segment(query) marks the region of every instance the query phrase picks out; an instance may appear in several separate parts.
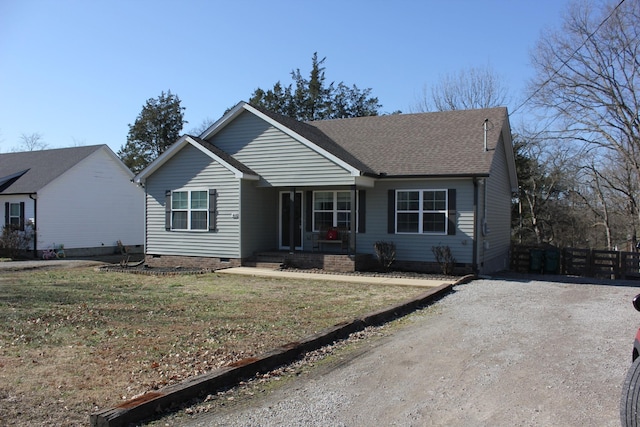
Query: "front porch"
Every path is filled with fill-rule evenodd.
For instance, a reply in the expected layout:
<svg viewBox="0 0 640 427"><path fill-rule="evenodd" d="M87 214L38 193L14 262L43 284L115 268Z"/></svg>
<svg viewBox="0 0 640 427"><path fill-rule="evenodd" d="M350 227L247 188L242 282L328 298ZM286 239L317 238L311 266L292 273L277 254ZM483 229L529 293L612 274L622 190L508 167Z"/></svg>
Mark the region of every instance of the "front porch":
<svg viewBox="0 0 640 427"><path fill-rule="evenodd" d="M357 271L366 271L372 269L375 265L375 261L371 254L358 254L354 255L301 251L268 251L256 253L253 257L242 261L242 265L245 266L265 268L288 268L311 269L319 269L332 272L347 273Z"/></svg>

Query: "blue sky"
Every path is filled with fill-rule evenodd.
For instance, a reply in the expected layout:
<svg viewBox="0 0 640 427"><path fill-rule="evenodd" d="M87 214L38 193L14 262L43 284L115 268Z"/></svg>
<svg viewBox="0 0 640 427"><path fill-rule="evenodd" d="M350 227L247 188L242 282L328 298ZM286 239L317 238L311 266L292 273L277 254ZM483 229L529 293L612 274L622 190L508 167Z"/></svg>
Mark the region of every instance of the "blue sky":
<svg viewBox="0 0 640 427"><path fill-rule="evenodd" d="M502 77L514 100L508 105L512 110L521 102L526 81L531 78L530 53L542 32L558 27L569 0L393 0L252 1L158 0L0 0L0 153L19 146L21 134L39 133L49 148L107 143L115 152L126 142L128 124L133 123L147 100L169 90L178 95L185 110L185 132L201 125L205 119L216 119L240 100L247 100L256 88L270 89L277 80L289 85L291 70L298 68L307 76L314 51L325 58L327 80L370 89L378 97L385 113L400 110L407 113L426 85L437 84L441 76L471 67L489 66Z"/></svg>

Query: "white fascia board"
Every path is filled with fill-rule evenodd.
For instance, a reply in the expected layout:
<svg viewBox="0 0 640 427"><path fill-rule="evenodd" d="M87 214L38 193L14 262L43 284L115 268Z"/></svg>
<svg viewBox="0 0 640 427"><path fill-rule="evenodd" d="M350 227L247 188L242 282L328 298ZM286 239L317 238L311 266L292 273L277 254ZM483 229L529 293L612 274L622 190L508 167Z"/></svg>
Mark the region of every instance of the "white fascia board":
<svg viewBox="0 0 640 427"><path fill-rule="evenodd" d="M183 135L178 141L171 146L137 175L134 178L134 182L143 184L147 176L154 172L182 148L185 144L189 143L202 150L203 147L196 143L187 140L188 135ZM216 133L226 125L231 120L241 113L244 102L240 102L235 106L226 114L212 125L200 135L200 139L205 139ZM206 154L212 156L213 153L207 151Z"/></svg>
<svg viewBox="0 0 640 427"><path fill-rule="evenodd" d="M187 142L202 152L210 157L218 163L234 174L235 178L242 179L255 180L259 180L259 177L256 175L246 173L239 170L218 156L195 141L189 136L185 136Z"/></svg>
<svg viewBox="0 0 640 427"><path fill-rule="evenodd" d="M177 141L177 142L172 145L164 152L134 177L134 182L140 184L145 182L147 176L148 176L157 170L161 166L165 163L183 147L188 143L186 134Z"/></svg>
<svg viewBox="0 0 640 427"><path fill-rule="evenodd" d="M242 101L236 104L229 112L219 119L202 133L199 138L206 140L217 133L220 130L225 127L228 123L234 119L243 112L243 108L246 103Z"/></svg>
<svg viewBox="0 0 640 427"><path fill-rule="evenodd" d="M134 178L134 182L140 184L144 184L146 178L164 164L182 149L185 145L189 144L196 148L214 160L233 173L236 178L251 180L260 180L257 175L245 173L239 170L224 160L195 141L188 135L183 135L178 141L171 146Z"/></svg>
<svg viewBox="0 0 640 427"><path fill-rule="evenodd" d="M330 153L298 134L292 130L262 113L248 104L245 104L241 107L264 120L268 123L321 155L340 166L349 172L351 176L361 176L361 171Z"/></svg>

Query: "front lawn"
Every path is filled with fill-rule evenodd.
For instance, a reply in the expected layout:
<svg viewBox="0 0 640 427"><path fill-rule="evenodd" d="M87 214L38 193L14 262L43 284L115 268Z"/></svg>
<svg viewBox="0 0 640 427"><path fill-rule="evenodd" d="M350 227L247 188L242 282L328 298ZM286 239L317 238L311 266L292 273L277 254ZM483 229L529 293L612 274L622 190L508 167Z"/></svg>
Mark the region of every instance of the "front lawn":
<svg viewBox="0 0 640 427"><path fill-rule="evenodd" d="M99 272L91 268L61 270L0 273L0 425L88 425L90 412L112 406L140 394L266 351L338 323L423 293L424 289L399 286L362 285L341 282L276 279L218 274L165 276L151 276Z"/></svg>

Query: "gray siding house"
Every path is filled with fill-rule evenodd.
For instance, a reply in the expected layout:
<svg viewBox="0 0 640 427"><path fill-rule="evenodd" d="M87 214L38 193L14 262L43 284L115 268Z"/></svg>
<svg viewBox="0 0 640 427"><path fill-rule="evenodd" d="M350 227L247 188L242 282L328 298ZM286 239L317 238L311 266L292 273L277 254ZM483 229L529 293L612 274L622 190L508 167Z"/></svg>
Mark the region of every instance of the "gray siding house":
<svg viewBox="0 0 640 427"><path fill-rule="evenodd" d="M397 247L396 268L431 271L439 271L432 250L434 246L448 246L455 257L457 272L489 273L507 268L510 243L510 213L512 193L518 188L507 109L502 108L354 118L303 123L241 102L199 136L185 135L134 178L145 187L145 249L149 266L179 265L218 268L247 264L262 252L279 251L286 263L343 271L368 268L375 256L374 244L379 241L393 242Z"/></svg>

